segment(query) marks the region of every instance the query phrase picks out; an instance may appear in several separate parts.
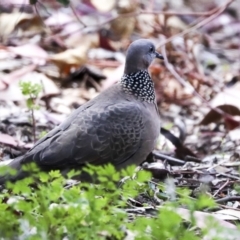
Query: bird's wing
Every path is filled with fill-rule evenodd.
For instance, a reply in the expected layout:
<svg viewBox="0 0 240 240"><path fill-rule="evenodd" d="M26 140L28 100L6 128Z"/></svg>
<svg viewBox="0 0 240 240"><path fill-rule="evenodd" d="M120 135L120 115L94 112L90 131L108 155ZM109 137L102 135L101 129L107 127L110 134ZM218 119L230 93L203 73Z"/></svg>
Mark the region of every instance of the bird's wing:
<svg viewBox="0 0 240 240"><path fill-rule="evenodd" d="M87 162L94 164L103 164L111 161L116 166L121 164L133 155L138 149L142 142L142 132L144 128L144 124L141 111L137 104L127 101L124 102L109 105L99 109L97 105L93 105L79 112L75 113L68 119L68 123L64 123L50 132L41 140L37 144L26 156L23 162L32 159L42 166L57 167L62 167L74 165L80 165Z"/></svg>
<svg viewBox="0 0 240 240"><path fill-rule="evenodd" d="M36 142L34 146L30 151L37 148L38 146L39 145L44 142L48 139L61 132L65 131L78 116L80 114L90 107L95 104L95 101L93 101L94 99L83 105L77 109L62 123L58 126L53 129L49 132L43 137Z"/></svg>

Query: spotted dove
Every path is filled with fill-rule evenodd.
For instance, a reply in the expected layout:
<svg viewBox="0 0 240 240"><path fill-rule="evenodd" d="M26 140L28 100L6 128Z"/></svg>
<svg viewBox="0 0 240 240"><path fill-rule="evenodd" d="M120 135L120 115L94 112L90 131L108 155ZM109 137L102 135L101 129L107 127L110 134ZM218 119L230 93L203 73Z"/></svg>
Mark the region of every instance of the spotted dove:
<svg viewBox="0 0 240 240"><path fill-rule="evenodd" d="M12 168L17 170L17 175L11 178L7 175L0 178L0 184L8 180L14 180L22 178L26 176L26 172L22 171L22 165L33 161L43 170L59 169L63 171L80 168L87 163L98 165L109 163L113 164L117 170L133 164L138 165L142 163L153 149L160 130L160 119L156 101L153 82L148 72L148 68L154 58L163 59L162 55L156 52L152 41L141 39L133 42L129 47L127 53L124 74L118 83L101 93L96 97L80 107L76 110L61 124L52 130L35 144L35 146L24 155L13 160L9 165Z"/></svg>

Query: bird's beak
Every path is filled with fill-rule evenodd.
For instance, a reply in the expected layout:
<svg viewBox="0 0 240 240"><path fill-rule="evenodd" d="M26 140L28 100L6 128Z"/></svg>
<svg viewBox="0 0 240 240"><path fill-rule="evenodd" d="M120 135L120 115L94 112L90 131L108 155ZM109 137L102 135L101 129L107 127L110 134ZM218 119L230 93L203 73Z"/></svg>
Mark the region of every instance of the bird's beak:
<svg viewBox="0 0 240 240"><path fill-rule="evenodd" d="M163 59L162 60L164 59L162 55L157 52L155 52L155 57L159 59Z"/></svg>

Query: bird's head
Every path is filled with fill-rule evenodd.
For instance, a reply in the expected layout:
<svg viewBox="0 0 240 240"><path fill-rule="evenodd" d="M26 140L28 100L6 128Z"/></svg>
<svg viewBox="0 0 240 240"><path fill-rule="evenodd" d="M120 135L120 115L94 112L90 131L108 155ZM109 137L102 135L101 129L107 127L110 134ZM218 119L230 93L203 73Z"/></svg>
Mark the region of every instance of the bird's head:
<svg viewBox="0 0 240 240"><path fill-rule="evenodd" d="M156 52L154 44L150 41L145 39L140 39L131 43L127 51L125 68L124 73L127 74L133 73L138 71L147 70L150 65L155 58L163 59L163 56L157 52Z"/></svg>

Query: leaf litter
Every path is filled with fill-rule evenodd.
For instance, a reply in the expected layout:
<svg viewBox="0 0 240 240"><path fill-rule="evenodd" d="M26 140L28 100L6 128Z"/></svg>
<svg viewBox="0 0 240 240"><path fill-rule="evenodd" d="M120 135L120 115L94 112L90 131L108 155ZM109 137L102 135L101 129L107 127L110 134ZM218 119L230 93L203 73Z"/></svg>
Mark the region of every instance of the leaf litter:
<svg viewBox="0 0 240 240"><path fill-rule="evenodd" d="M40 108L35 111L36 119L36 136L40 137L43 131L48 131L65 119L70 112L116 82L120 78L123 71L124 53L130 43L139 37L152 39L165 55L165 63L155 61L150 69L155 86L158 103L164 127L174 135L161 136L150 159L156 161L142 166L152 172L154 179L153 186L167 177L173 178L175 186L190 188L193 198L200 192L205 192L219 203L219 210L214 212L195 212L199 228L203 227L207 214L215 217L221 225L235 229L235 222L239 221L240 199L239 193L233 187L240 182L239 166L240 162L240 134L239 130L240 114L240 90L239 86L240 72L240 9L236 7L239 1L225 1L225 4L215 3L215 7L202 0L196 2L182 3L177 6L172 2L165 7L156 3L149 6L145 3L126 1L92 1L81 2L72 0L71 7L65 7L54 1L41 1L41 5L31 6L22 1L1 1L0 31L0 160L3 162L23 154L33 145L32 126L30 113L26 107L26 99L20 92L19 81L23 80L40 83L44 87L37 100ZM137 203L141 208L134 207L134 212L148 212L141 198ZM189 212L185 209L178 209L180 214L189 219ZM152 206L154 201L161 202L156 193L155 199L147 203ZM133 207L136 203L132 199Z"/></svg>

